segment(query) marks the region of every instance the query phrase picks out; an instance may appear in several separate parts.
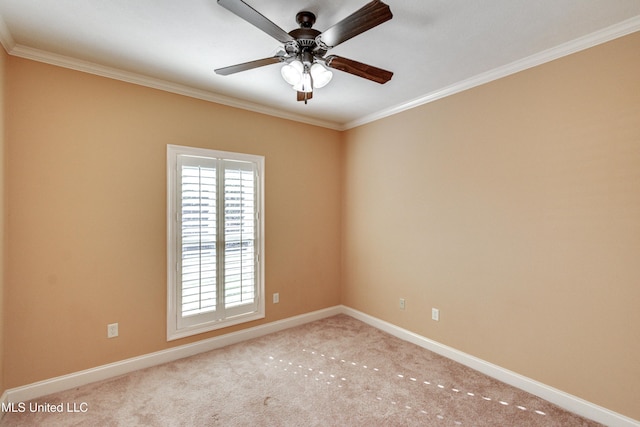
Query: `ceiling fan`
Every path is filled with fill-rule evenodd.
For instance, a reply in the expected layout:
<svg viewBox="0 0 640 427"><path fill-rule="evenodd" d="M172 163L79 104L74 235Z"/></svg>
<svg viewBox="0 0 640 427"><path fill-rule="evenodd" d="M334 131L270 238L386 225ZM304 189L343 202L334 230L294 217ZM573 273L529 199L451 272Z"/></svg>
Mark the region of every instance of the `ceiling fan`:
<svg viewBox="0 0 640 427"><path fill-rule="evenodd" d="M316 17L312 12L300 11L296 16L296 21L300 27L287 33L242 0L217 0L218 4L260 29L284 45L274 56L217 69L215 73L221 75L228 75L276 63L285 63L281 70L282 77L297 91L297 100L306 102L313 97L313 89L323 87L332 79L332 73L326 68L332 68L345 72L382 84L386 83L393 76L392 72L353 60L334 55L326 55L330 49L354 37L391 19L393 15L388 5L379 0L372 1L323 32L313 29Z"/></svg>

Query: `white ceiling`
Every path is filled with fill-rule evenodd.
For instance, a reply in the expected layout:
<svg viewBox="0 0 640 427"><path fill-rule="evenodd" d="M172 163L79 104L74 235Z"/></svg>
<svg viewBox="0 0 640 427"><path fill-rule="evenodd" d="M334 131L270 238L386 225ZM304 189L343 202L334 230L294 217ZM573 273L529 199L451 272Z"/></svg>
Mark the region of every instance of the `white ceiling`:
<svg viewBox="0 0 640 427"><path fill-rule="evenodd" d="M295 92L283 81L277 64L227 76L215 75L213 69L274 55L280 43L217 4L215 0L0 0L0 41L10 54L76 69L335 129L346 129L504 76L626 34L640 30L640 0L386 0L394 15L393 19L332 49L331 53L393 71L393 80L382 85L338 71L329 85L316 91L308 105L295 100ZM316 29L323 31L367 3L370 0L244 0L287 32L297 27L295 14L308 9L317 15Z"/></svg>

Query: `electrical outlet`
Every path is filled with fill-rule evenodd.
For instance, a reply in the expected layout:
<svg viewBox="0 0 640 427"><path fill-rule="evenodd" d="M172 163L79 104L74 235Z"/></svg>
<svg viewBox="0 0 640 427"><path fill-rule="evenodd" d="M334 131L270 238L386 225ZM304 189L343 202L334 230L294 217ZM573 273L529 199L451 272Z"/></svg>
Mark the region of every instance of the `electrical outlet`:
<svg viewBox="0 0 640 427"><path fill-rule="evenodd" d="M403 310L405 309L405 300L404 298L400 298L399 303L399 307L402 311Z"/></svg>
<svg viewBox="0 0 640 427"><path fill-rule="evenodd" d="M275 304L279 303L279 293L273 293L273 303Z"/></svg>
<svg viewBox="0 0 640 427"><path fill-rule="evenodd" d="M435 308L432 308L432 320L437 321L439 321L439 309Z"/></svg>
<svg viewBox="0 0 640 427"><path fill-rule="evenodd" d="M114 323L112 324L108 324L107 327L107 337L109 338L113 338L118 336L118 323Z"/></svg>

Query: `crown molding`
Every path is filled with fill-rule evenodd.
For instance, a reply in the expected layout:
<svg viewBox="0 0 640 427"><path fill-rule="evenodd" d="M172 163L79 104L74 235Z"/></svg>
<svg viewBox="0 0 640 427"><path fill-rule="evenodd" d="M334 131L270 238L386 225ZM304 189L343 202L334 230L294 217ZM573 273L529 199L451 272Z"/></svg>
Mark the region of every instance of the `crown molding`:
<svg viewBox="0 0 640 427"><path fill-rule="evenodd" d="M84 72L194 98L294 121L335 130L342 131L364 125L473 88L595 46L635 32L640 31L640 15L614 25L544 51L453 84L409 101L347 123L320 120L211 92L105 66L16 44L4 20L0 17L0 43L10 55Z"/></svg>
<svg viewBox="0 0 640 427"><path fill-rule="evenodd" d="M12 50L15 45L15 42L2 16L0 16L0 43L8 53Z"/></svg>
<svg viewBox="0 0 640 427"><path fill-rule="evenodd" d="M415 99L361 118L345 124L343 128L345 130L357 127L444 98L458 93L543 64L604 43L640 30L640 15L622 22L544 51L453 84Z"/></svg>
<svg viewBox="0 0 640 427"><path fill-rule="evenodd" d="M2 21L0 18L0 41L10 55L18 57L104 77L164 91L245 110L312 125L337 130L342 130L340 124L291 113L262 105L223 95L139 74L125 71L81 60L28 47L13 43L10 34L6 38L2 31Z"/></svg>

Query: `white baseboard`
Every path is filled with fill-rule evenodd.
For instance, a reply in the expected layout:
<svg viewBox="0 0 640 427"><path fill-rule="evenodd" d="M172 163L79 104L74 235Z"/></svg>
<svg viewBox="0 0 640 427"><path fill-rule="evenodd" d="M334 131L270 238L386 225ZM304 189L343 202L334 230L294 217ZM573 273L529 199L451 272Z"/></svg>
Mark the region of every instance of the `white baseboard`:
<svg viewBox="0 0 640 427"><path fill-rule="evenodd" d="M54 393L169 362L219 348L339 314L345 314L399 338L441 355L503 382L540 397L565 409L610 427L640 427L640 422L506 369L437 342L364 313L345 306L335 306L329 308L281 320L185 345L144 355L7 390L2 395L0 402L23 402Z"/></svg>
<svg viewBox="0 0 640 427"><path fill-rule="evenodd" d="M491 377L544 399L564 409L610 427L640 427L640 422L539 382L455 349L409 331L369 315L348 307L343 306L341 312L401 339L412 343L462 364Z"/></svg>
<svg viewBox="0 0 640 427"><path fill-rule="evenodd" d="M341 306L335 306L329 308L300 315L235 332L172 348L108 364L11 389L6 390L2 396L2 402L22 402L117 376L191 356L293 327L324 318L340 314L343 310Z"/></svg>

